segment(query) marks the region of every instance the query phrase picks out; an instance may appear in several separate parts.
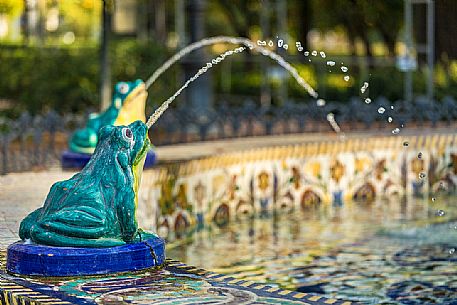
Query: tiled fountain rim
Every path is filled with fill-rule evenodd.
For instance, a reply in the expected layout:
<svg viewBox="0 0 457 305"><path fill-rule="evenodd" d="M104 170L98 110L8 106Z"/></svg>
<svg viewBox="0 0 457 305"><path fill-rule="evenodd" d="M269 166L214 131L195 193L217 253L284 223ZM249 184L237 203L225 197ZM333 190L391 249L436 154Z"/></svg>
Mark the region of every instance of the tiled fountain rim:
<svg viewBox="0 0 457 305"><path fill-rule="evenodd" d="M253 156L257 155L259 160L265 160L265 153L271 153L276 150L284 151L278 155L267 156L275 159L287 157L296 157L313 154L321 154L345 152L351 152L355 149L362 149L366 150L378 148L386 148L390 149L397 148L401 149L404 142L408 142L408 146L413 149L433 148L429 144L450 145L457 145L457 133L448 130L444 130L440 132L433 132L422 134L411 131L400 136L393 136L388 134L370 133L355 133L340 135L333 133L312 134L311 136L302 134L278 136L272 136L245 138L230 140L200 142L156 147L160 158L159 164L171 164L181 162L183 164L194 161L199 162L215 158L228 158L238 156L253 155L252 159L246 160L249 162L257 159ZM313 146L322 147L315 151L309 151L311 153L295 155L290 149L296 150L301 147L311 147ZM179 151L188 152L195 149L196 153L186 157L181 156ZM167 158L165 153L169 151L175 152L171 158ZM234 148L226 146L234 142L240 142ZM343 148L344 151L337 150L332 152L332 147ZM206 146L215 147L215 149L209 150L205 150ZM270 140L275 137L277 140Z"/></svg>
<svg viewBox="0 0 457 305"><path fill-rule="evenodd" d="M262 149L280 146L291 146L304 144L314 142L324 142L326 141L341 142L341 134L337 134L333 132L316 132L312 133L302 133L278 135L245 137L195 142L169 145L162 145L155 148L157 152L159 164L166 164L199 159L221 155L240 152L255 149ZM415 129L411 128L402 130L400 135L392 135L390 130L367 132L368 131L344 133L345 141L362 138L391 138L414 137L438 135L446 135L453 134L452 129L448 128L431 128Z"/></svg>
<svg viewBox="0 0 457 305"><path fill-rule="evenodd" d="M162 165L151 171L146 171L143 178L139 201L139 223L149 229L158 230L163 226L165 231L171 232L179 223L186 226L193 223L207 224L217 216L218 211L222 211L226 220L246 212L258 213L265 209L274 209L279 205L288 208L298 208L303 205L321 203L341 204L359 196L389 197L393 194L404 195L420 194L424 195L437 190L440 183L447 179L452 186L457 185L457 133L446 130L440 133L386 135L369 137L365 134L355 134L347 135L344 141L335 136L309 140L304 134L301 142L298 137L288 145L284 145L258 147L254 144L238 151L216 152L207 156L202 156L185 161ZM426 172L427 179L420 179L420 172ZM156 219L155 223L143 222L147 219ZM418 158L420 151L424 157Z"/></svg>

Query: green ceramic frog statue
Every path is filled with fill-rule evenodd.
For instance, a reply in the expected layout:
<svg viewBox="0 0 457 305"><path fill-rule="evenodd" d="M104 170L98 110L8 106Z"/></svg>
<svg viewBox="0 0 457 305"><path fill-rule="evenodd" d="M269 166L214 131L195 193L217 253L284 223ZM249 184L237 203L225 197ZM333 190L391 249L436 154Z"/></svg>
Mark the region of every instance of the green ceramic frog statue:
<svg viewBox="0 0 457 305"><path fill-rule="evenodd" d="M99 140L94 153L86 166L78 173L68 180L57 182L52 186L43 206L29 214L21 223L19 233L22 240L30 239L33 243L55 246L82 247L111 247L139 241L152 237L153 233L147 233L138 228L135 215L138 198L138 190L143 169L145 158L150 145L147 133L147 127L142 121L136 121L127 126L115 126L109 125L101 128L98 136Z"/></svg>
<svg viewBox="0 0 457 305"><path fill-rule="evenodd" d="M85 128L77 130L70 139L69 143L69 147L71 151L79 153L93 153L98 141L98 132L103 126L110 125L126 125L137 120L145 121L145 105L147 97L147 93L144 82L139 79L133 82L120 82L115 85L111 106L100 114L94 113L90 115Z"/></svg>

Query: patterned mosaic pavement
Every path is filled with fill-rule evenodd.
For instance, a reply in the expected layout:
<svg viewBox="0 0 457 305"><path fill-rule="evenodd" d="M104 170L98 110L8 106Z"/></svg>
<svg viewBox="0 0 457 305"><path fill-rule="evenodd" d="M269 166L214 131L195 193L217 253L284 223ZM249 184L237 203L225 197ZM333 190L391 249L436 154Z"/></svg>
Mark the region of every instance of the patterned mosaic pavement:
<svg viewBox="0 0 457 305"><path fill-rule="evenodd" d="M6 274L4 269L5 259L3 254L0 267L0 304L84 304L206 304L306 304L313 305L322 304L351 305L351 302L329 299L316 295L290 291L267 285L260 285L256 283L214 273L183 264L177 261L168 260L165 270L146 270L142 272L100 277L82 277L77 279L49 278L23 278Z"/></svg>

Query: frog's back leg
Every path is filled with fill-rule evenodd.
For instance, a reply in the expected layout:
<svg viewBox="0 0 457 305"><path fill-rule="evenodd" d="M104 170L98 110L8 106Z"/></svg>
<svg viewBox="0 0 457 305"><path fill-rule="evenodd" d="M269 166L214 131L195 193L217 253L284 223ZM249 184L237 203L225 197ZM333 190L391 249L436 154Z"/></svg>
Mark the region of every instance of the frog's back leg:
<svg viewBox="0 0 457 305"><path fill-rule="evenodd" d="M110 247L123 245L126 243L121 240L113 238L103 238L93 239L81 238L63 235L53 231L45 230L42 226L34 225L31 230L32 240L37 243L42 244L53 246L80 247Z"/></svg>
<svg viewBox="0 0 457 305"><path fill-rule="evenodd" d="M19 231L19 235L22 240L29 239L31 238L30 234L30 230L33 225L38 223L39 219L42 215L42 214L46 214L46 208L48 208L50 202L55 201L59 201L65 192L62 193L62 190L66 190L75 184L75 181L72 179L68 179L70 180L59 181L53 184L47 197L45 201L44 207L39 208L31 213L25 218L21 222ZM77 175L73 176L77 178Z"/></svg>
<svg viewBox="0 0 457 305"><path fill-rule="evenodd" d="M31 227L38 222L38 218L41 214L43 208L39 208L31 213L23 219L20 225L19 231L19 235L22 240L29 239L31 238L30 233Z"/></svg>
<svg viewBox="0 0 457 305"><path fill-rule="evenodd" d="M83 238L94 239L100 238L104 236L109 232L109 228L106 222L106 213L89 206L81 206L77 208L72 207L64 208L50 215L43 217L37 224L46 231L51 231L64 236Z"/></svg>
<svg viewBox="0 0 457 305"><path fill-rule="evenodd" d="M44 217L33 226L30 231L31 239L37 243L55 246L84 247L108 247L122 245L126 243L122 240L109 237L110 229L106 223L106 215L104 211L100 211L92 207L86 206L81 206L77 208L71 207L65 208L50 215Z"/></svg>

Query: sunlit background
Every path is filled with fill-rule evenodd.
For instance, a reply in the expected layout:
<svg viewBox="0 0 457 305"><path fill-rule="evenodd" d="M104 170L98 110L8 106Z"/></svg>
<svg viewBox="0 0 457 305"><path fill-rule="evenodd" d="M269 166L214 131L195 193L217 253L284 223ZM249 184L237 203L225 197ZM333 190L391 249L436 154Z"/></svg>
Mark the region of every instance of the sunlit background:
<svg viewBox="0 0 457 305"><path fill-rule="evenodd" d="M304 1L230 1L218 0L204 1L192 12L188 1L106 0L105 4L109 37L109 59L111 71L107 76L111 82L139 78L146 79L161 63L178 49L191 41L195 31L194 24L201 24L201 36L230 35L247 37L255 41L282 38L292 44L286 55L306 80L326 99L347 103L350 97L359 95L358 89L365 80L370 82L369 94L372 99L382 96L392 101L422 95L429 95L428 52L433 60L433 98L440 100L445 96L457 94L457 66L453 35L457 5L451 0L434 1L433 28L427 29L428 1L412 2L395 0L385 1L314 0ZM89 0L54 1L46 0L0 0L0 75L0 96L2 113L12 117L25 110L35 114L51 108L61 112L85 112L88 106L95 110L100 107L101 63L100 57L103 1ZM308 98L291 79L267 60L255 56L243 55L214 69L212 86L214 95L211 102L216 105L224 100L234 104L247 97L263 105L280 105L291 99L302 100ZM170 70L152 89L149 107L156 105L174 92L178 85L183 83L182 66ZM324 50L335 62L344 62L351 70L351 81L343 81L341 70L329 72L322 60L316 58L310 63L294 46L294 41L300 41L305 50ZM218 53L225 49L221 44L211 47L208 52ZM408 19L407 9L411 10L412 17ZM411 85L406 84L408 76L412 79Z"/></svg>

